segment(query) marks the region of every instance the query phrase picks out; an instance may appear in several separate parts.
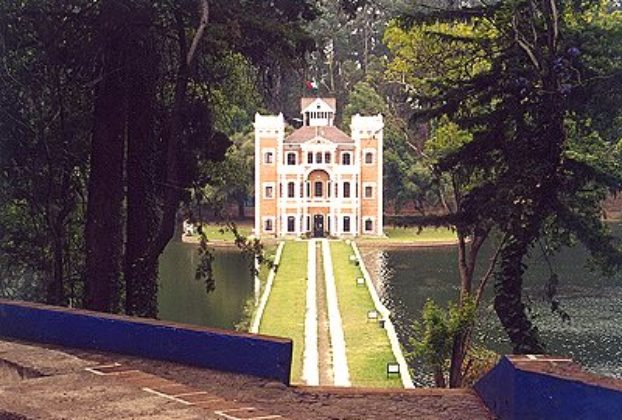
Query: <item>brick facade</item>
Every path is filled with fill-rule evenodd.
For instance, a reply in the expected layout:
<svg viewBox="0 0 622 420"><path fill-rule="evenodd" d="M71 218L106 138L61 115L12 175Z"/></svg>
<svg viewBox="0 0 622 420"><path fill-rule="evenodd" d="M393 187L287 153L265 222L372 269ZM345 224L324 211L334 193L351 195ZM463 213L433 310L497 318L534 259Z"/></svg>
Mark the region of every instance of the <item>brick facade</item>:
<svg viewBox="0 0 622 420"><path fill-rule="evenodd" d="M334 98L302 98L300 107L304 126L285 137L283 114L276 116L257 114L255 118L255 233L260 236L299 236L303 235L320 236L324 235L337 236L383 235L382 220L382 185L383 119L381 115L371 116L352 116L350 136L333 125L336 104Z"/></svg>

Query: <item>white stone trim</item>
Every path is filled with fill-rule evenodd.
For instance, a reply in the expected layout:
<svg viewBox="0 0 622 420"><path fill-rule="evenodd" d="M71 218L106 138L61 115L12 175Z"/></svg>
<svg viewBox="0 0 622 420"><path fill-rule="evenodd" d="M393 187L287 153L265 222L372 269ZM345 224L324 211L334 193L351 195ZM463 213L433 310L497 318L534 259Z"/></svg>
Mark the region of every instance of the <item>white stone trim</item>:
<svg viewBox="0 0 622 420"><path fill-rule="evenodd" d="M373 233L376 229L377 231L376 221L376 217L372 216L362 216L362 232L368 234ZM369 219L372 223L372 228L371 230L367 230L365 226L366 221L368 221Z"/></svg>
<svg viewBox="0 0 622 420"><path fill-rule="evenodd" d="M284 159L285 157L283 164L285 166L298 166L300 163L298 157L298 152L289 150L284 152ZM294 155L294 164L292 165L289 164L288 161L290 155Z"/></svg>
<svg viewBox="0 0 622 420"><path fill-rule="evenodd" d="M276 217L274 216L263 216L261 222L261 233L267 233L274 234L276 231ZM272 229L268 231L265 227L268 220L272 221Z"/></svg>
<svg viewBox="0 0 622 420"><path fill-rule="evenodd" d="M298 215L295 213L286 213L283 217L284 222L283 229L284 234L288 235L292 235L299 234L300 232L299 225L300 221ZM288 228L288 220L291 216L294 220L294 230L292 231L291 232Z"/></svg>
<svg viewBox="0 0 622 420"><path fill-rule="evenodd" d="M275 269L280 262L282 253L284 246L284 242L280 241L276 251L274 265L271 269L268 276L265 288L256 311L250 327L249 332L257 334L259 331L260 325L267 303L273 284L276 273Z"/></svg>
<svg viewBox="0 0 622 420"><path fill-rule="evenodd" d="M373 166L377 163L376 157L377 153L375 148L365 148L363 149L362 160L362 164L365 166ZM372 155L372 162L367 164L366 159L366 155L369 153L373 154Z"/></svg>
<svg viewBox="0 0 622 420"><path fill-rule="evenodd" d="M365 279L366 284L376 310L380 313L385 322L385 329L395 358L400 367L400 374L403 386L408 389L415 388L411 378L409 368L402 351L402 349L393 324L390 317L390 312L381 301L361 255L356 243L352 240L351 245L355 255L359 263L359 267Z"/></svg>
<svg viewBox="0 0 622 420"><path fill-rule="evenodd" d="M267 200L271 200L277 198L279 194L276 188L276 183L274 182L263 182L262 185L262 197ZM272 191L273 191L272 197L268 197L266 193L267 186L268 187L272 187Z"/></svg>
<svg viewBox="0 0 622 420"><path fill-rule="evenodd" d="M376 182L363 182L362 195L362 199L369 200L375 199L377 186ZM366 190L367 186L372 188L372 194L370 198L366 194Z"/></svg>
<svg viewBox="0 0 622 420"><path fill-rule="evenodd" d="M273 148L262 148L261 151L261 165L266 166L274 166L276 163L276 150ZM267 153L272 153L272 161L271 163L267 163L265 158Z"/></svg>
<svg viewBox="0 0 622 420"><path fill-rule="evenodd" d="M349 150L345 151L340 151L339 156L338 166L340 166L355 167L356 165L355 153ZM350 156L350 164L343 164L343 160L345 154Z"/></svg>

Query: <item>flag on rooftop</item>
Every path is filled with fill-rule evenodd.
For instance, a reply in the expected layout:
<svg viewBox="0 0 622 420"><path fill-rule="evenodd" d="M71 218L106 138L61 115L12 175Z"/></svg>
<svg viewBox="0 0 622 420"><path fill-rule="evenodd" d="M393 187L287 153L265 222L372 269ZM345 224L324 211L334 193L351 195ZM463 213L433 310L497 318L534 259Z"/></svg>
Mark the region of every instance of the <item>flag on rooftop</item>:
<svg viewBox="0 0 622 420"><path fill-rule="evenodd" d="M318 85L316 81L315 80L311 81L307 81L309 80L305 81L306 87L309 90L314 91L314 92L318 90Z"/></svg>

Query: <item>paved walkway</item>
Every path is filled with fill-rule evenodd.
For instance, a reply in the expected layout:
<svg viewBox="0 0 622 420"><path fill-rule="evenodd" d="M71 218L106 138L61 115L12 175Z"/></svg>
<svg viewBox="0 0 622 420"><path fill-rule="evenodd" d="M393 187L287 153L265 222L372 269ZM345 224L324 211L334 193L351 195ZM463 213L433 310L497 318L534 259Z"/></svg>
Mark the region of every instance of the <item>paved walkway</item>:
<svg viewBox="0 0 622 420"><path fill-rule="evenodd" d="M385 420L411 418L432 419L481 419L492 418L473 390L448 390L428 389L406 390L368 390L357 388L292 387L252 377L127 356L55 347L51 348L42 345L0 341L0 418L7 417L33 419L146 419L248 419L263 420L287 418L292 419L381 419Z"/></svg>
<svg viewBox="0 0 622 420"><path fill-rule="evenodd" d="M302 378L308 386L319 386L318 336L317 292L316 277L316 250L317 240L313 239L308 241L307 289L306 294L305 333L305 337L303 363L303 371Z"/></svg>
<svg viewBox="0 0 622 420"><path fill-rule="evenodd" d="M338 299L333 270L332 258L329 243L327 239L321 239L324 273L326 289L326 299L328 310L329 329L332 354L332 364L335 386L343 386L347 387L351 386L346 351L345 337L344 335L341 316L339 308Z"/></svg>

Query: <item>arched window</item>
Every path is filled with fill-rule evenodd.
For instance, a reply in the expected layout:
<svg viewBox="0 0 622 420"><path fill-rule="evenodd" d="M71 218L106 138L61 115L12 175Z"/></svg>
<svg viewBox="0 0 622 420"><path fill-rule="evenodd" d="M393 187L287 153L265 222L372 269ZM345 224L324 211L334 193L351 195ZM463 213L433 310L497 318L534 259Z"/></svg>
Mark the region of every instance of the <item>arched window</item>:
<svg viewBox="0 0 622 420"><path fill-rule="evenodd" d="M343 232L350 232L350 217L348 216L344 216L343 219Z"/></svg>
<svg viewBox="0 0 622 420"><path fill-rule="evenodd" d="M314 185L314 196L317 197L322 197L323 195L323 182L319 181L316 181Z"/></svg>
<svg viewBox="0 0 622 420"><path fill-rule="evenodd" d="M292 152L291 152L287 154L287 164L290 165L295 165L296 163L296 154Z"/></svg>
<svg viewBox="0 0 622 420"><path fill-rule="evenodd" d="M344 182L343 185L343 197L346 198L350 198L350 193L351 195L350 188L350 182Z"/></svg>
<svg viewBox="0 0 622 420"><path fill-rule="evenodd" d="M322 154L321 152L317 152L316 155L316 163L322 163Z"/></svg>
<svg viewBox="0 0 622 420"><path fill-rule="evenodd" d="M289 216L287 219L287 231L290 232L294 232L295 230L295 217L293 216Z"/></svg>
<svg viewBox="0 0 622 420"><path fill-rule="evenodd" d="M373 229L373 221L370 219L366 219L365 222L364 228L366 232L371 232Z"/></svg>
<svg viewBox="0 0 622 420"><path fill-rule="evenodd" d="M364 188L364 198L373 198L373 186L369 185L366 185Z"/></svg>
<svg viewBox="0 0 622 420"><path fill-rule="evenodd" d="M351 157L350 153L342 153L342 165L351 165Z"/></svg>
<svg viewBox="0 0 622 420"><path fill-rule="evenodd" d="M288 198L294 198L295 196L295 186L294 182L288 182L287 190L287 194Z"/></svg>
<svg viewBox="0 0 622 420"><path fill-rule="evenodd" d="M264 156L264 163L267 164L272 164L273 162L273 152L266 152Z"/></svg>
<svg viewBox="0 0 622 420"><path fill-rule="evenodd" d="M371 152L366 152L365 155L365 163L368 164L373 164L373 153Z"/></svg>
<svg viewBox="0 0 622 420"><path fill-rule="evenodd" d="M269 218L267 219L265 219L265 223L264 228L265 231L272 231L273 229L273 220Z"/></svg>

